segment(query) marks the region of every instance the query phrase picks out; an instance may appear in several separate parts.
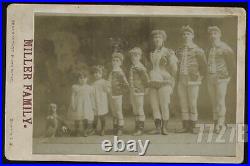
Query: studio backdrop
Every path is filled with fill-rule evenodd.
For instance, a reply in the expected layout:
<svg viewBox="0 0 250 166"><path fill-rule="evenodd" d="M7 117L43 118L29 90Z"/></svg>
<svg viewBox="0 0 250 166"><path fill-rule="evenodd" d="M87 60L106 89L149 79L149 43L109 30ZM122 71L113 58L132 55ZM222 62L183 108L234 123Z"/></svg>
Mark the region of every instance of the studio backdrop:
<svg viewBox="0 0 250 166"><path fill-rule="evenodd" d="M58 104L58 112L61 116L65 116L70 102L72 84L76 82L75 74L82 69L88 70L94 65L99 64L104 65L107 76L111 69L111 56L113 52L118 50L124 54L125 59L122 67L127 74L130 63L128 51L133 47L140 47L143 51L142 63L147 67L149 62L149 54L152 48L151 31L155 29L161 29L165 31L167 35L165 46L174 50L178 49L182 43L180 31L182 26L188 25L193 28L195 36L194 41L199 46L208 54L209 40L207 27L217 25L222 31L222 39L232 48L235 53L235 58L237 58L237 17L174 17L128 17L90 16L86 17L82 16L35 16L35 35L34 58L35 62L34 75L34 136L40 136L43 131L44 121L48 108L48 104L52 102ZM212 121L212 114L211 105L207 89L206 79L204 79L199 94L198 104L199 120ZM236 80L233 78L229 85L226 104L227 106L227 122L234 122L236 114ZM179 100L175 89L172 96L170 108L171 114L171 118L180 118ZM123 109L125 118L132 115L132 110L129 101L129 95L127 94L124 99ZM145 110L147 119L152 119L152 115L147 95L145 98ZM91 73L89 73L89 84L92 80Z"/></svg>

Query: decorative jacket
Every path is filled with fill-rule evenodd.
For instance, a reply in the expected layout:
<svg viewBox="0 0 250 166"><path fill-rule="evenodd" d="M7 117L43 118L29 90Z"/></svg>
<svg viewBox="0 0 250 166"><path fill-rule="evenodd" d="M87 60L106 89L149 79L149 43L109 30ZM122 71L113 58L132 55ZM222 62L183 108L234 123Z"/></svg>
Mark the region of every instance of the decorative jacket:
<svg viewBox="0 0 250 166"><path fill-rule="evenodd" d="M207 68L208 74L216 74L218 79L225 79L231 76L235 70L236 66L235 61L236 63L236 59L235 59L233 50L225 43L223 42L221 42L216 45L214 45L210 48L208 56L208 66Z"/></svg>
<svg viewBox="0 0 250 166"><path fill-rule="evenodd" d="M201 76L204 76L206 72L206 59L204 51L199 47L196 44L192 43L194 44L187 45L180 48L176 51L177 56L179 60L179 77L183 76L187 76L188 80L194 82L199 81L201 80Z"/></svg>
<svg viewBox="0 0 250 166"><path fill-rule="evenodd" d="M114 70L110 72L109 76L109 80L111 84L111 94L112 96L116 96L123 95L125 89L126 90L129 86L129 85L125 75L123 71L122 70L122 69L118 70Z"/></svg>
<svg viewBox="0 0 250 166"><path fill-rule="evenodd" d="M171 49L164 47L163 47L159 50L153 50L155 51L151 52L150 59L152 66L152 70L157 70L159 67L162 71L166 71L173 77L175 77L177 70L177 64L178 60L176 56L174 51Z"/></svg>
<svg viewBox="0 0 250 166"><path fill-rule="evenodd" d="M149 73L150 79L149 84L148 86L152 88L159 88L168 84L172 86L173 87L175 83L175 78L177 70L177 64L178 60L176 56L175 57L175 52L171 49L164 47L160 48L162 49L158 49L151 52L150 55L151 69L152 69Z"/></svg>
<svg viewBox="0 0 250 166"><path fill-rule="evenodd" d="M131 66L129 73L129 80L130 86L133 92L136 93L144 93L145 89L145 87L146 87L149 80L149 79L146 69L143 64L139 63L139 64L135 66L136 65Z"/></svg>

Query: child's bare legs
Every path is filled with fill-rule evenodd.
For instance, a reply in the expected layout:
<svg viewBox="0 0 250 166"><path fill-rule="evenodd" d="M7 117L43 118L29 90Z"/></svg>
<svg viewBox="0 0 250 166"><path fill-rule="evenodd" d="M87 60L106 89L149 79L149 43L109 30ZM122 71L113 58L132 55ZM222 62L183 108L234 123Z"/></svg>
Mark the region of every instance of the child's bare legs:
<svg viewBox="0 0 250 166"><path fill-rule="evenodd" d="M106 119L106 116L105 115L101 115L100 118L101 126L101 130L100 134L101 136L105 135Z"/></svg>
<svg viewBox="0 0 250 166"><path fill-rule="evenodd" d="M88 136L88 120L86 119L84 119L82 123L83 127L83 136L86 137Z"/></svg>
<svg viewBox="0 0 250 166"><path fill-rule="evenodd" d="M98 121L100 117L100 119L101 125L100 123L101 129L100 134L101 136L105 135L105 131L106 119L105 115L99 115L101 116L96 115L94 118L93 125L93 129L95 133L97 133Z"/></svg>
<svg viewBox="0 0 250 166"><path fill-rule="evenodd" d="M97 132L98 120L98 115L95 115L94 118L93 125L93 129L96 133Z"/></svg>
<svg viewBox="0 0 250 166"><path fill-rule="evenodd" d="M118 119L115 117L113 117L113 134L116 135L117 134L118 126Z"/></svg>
<svg viewBox="0 0 250 166"><path fill-rule="evenodd" d="M80 120L75 120L74 122L75 132L75 136L80 136Z"/></svg>

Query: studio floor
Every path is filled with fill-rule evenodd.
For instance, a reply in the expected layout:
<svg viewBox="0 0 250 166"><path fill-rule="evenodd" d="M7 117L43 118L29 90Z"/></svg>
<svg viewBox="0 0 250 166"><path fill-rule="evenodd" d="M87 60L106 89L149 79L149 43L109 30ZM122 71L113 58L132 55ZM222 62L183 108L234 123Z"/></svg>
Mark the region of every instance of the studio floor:
<svg viewBox="0 0 250 166"><path fill-rule="evenodd" d="M205 125L204 131L198 134L184 133L176 133L175 130L181 128L181 121L173 118L169 122L168 128L169 130L169 134L165 136L166 135L150 135L146 133L154 128L154 124L153 120L147 120L145 124L145 133L141 136L132 136L133 131L134 127L134 121L132 117L127 119L124 128L124 135L117 138L125 142L125 143L129 140L136 140L134 141L142 140L142 143L145 143L146 139L150 141L145 155L172 155L179 156L177 155L196 156L235 156L236 150L235 138L232 139L232 128L227 128L225 132L220 134L215 134L209 131L209 127ZM109 152L105 152L102 148L102 144L103 140L110 140L113 144L114 140L114 135L112 135L112 119L107 118L107 130L105 136L94 135L87 137L59 137L51 138L35 137L33 140L33 154L62 154L77 155L81 154L90 155L98 154L107 155L138 155L138 152L129 152L125 150L124 152L115 152L113 149ZM198 126L209 123L206 121L199 121Z"/></svg>

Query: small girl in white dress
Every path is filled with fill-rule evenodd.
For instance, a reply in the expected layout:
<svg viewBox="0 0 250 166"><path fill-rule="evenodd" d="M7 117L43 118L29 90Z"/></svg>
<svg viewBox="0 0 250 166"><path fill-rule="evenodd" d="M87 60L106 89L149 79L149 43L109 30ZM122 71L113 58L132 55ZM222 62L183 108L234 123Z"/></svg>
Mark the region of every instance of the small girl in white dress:
<svg viewBox="0 0 250 166"><path fill-rule="evenodd" d="M78 83L73 85L72 88L72 92L71 101L69 109L68 116L70 119L74 121L75 127L75 132L76 136L80 136L79 124L80 126L80 121L83 121L84 136L92 135L94 131L93 130L94 111L95 107L94 98L94 92L93 88L89 85L87 83L88 78L87 77L86 73L82 72L81 71L78 75Z"/></svg>
<svg viewBox="0 0 250 166"><path fill-rule="evenodd" d="M110 91L110 86L106 80L104 79L103 78L103 73L104 67L100 65L93 67L93 72L95 80L92 86L93 86L94 90L94 97L96 106L94 121L94 128L97 132L97 127L99 118L100 118L101 126L101 130L100 134L101 136L105 135L106 115L108 112L108 94Z"/></svg>

